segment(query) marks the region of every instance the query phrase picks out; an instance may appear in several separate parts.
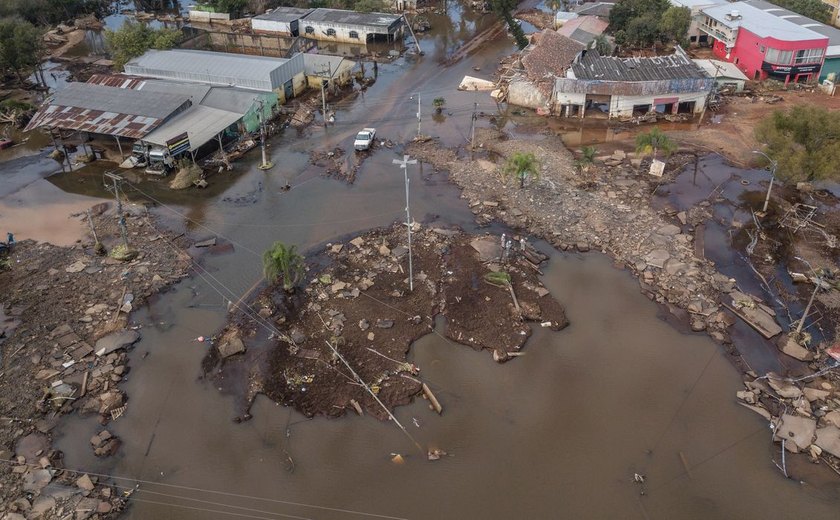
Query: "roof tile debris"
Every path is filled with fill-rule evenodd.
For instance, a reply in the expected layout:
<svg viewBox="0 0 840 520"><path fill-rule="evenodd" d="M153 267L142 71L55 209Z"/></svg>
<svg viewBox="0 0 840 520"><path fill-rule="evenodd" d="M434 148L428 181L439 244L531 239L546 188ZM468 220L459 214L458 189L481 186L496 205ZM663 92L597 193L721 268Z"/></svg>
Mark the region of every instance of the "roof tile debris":
<svg viewBox="0 0 840 520"><path fill-rule="evenodd" d="M527 49L521 61L528 79L536 84L537 88L546 96L550 95L555 76L562 76L577 57L585 49L583 45L552 30L547 29L532 36L533 42Z"/></svg>

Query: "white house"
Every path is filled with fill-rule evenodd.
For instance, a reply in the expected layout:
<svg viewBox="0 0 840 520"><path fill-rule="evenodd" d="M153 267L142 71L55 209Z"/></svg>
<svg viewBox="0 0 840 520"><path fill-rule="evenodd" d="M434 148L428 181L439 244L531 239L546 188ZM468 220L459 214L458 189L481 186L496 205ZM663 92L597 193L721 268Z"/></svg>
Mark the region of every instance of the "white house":
<svg viewBox="0 0 840 520"><path fill-rule="evenodd" d="M299 20L311 13L315 9L306 9L291 7L279 7L251 19L252 30L257 33L265 33L295 36L299 36Z"/></svg>
<svg viewBox="0 0 840 520"><path fill-rule="evenodd" d="M402 15L382 13L361 13L352 11L318 8L299 20L299 31L301 36L318 40L362 44L373 41L381 41L392 42L402 37L404 20Z"/></svg>

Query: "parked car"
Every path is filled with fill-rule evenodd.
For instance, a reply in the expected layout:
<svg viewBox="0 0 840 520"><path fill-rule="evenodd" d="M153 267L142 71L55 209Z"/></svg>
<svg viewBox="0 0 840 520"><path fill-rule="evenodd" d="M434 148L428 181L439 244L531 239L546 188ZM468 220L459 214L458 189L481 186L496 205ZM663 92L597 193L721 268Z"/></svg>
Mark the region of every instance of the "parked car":
<svg viewBox="0 0 840 520"><path fill-rule="evenodd" d="M371 146L374 140L376 131L375 128L365 128L358 133L355 139L354 144L354 150L361 151L368 150Z"/></svg>

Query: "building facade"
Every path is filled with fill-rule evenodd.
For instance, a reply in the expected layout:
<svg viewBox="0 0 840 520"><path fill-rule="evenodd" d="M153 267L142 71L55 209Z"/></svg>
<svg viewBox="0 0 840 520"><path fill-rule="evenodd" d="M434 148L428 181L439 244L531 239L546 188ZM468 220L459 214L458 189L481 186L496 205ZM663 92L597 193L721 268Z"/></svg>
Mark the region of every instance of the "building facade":
<svg viewBox="0 0 840 520"><path fill-rule="evenodd" d="M716 56L735 65L751 80L773 79L786 83L816 81L819 77L828 48L829 38L804 25L800 25L746 2L736 2L701 10L699 28L713 40L713 51Z"/></svg>
<svg viewBox="0 0 840 520"><path fill-rule="evenodd" d="M670 56L647 58L626 58L604 57L593 51L587 51L578 63L573 64L564 77L556 77L552 99L552 111L568 117L585 117L587 113L606 113L608 118L626 119L656 113L663 115L686 114L694 115L703 111L714 81L678 47L676 53Z"/></svg>
<svg viewBox="0 0 840 520"><path fill-rule="evenodd" d="M280 35L299 36L299 30L300 20L313 11L313 9L306 9L290 7L279 7L251 19L252 30L257 33L280 34Z"/></svg>

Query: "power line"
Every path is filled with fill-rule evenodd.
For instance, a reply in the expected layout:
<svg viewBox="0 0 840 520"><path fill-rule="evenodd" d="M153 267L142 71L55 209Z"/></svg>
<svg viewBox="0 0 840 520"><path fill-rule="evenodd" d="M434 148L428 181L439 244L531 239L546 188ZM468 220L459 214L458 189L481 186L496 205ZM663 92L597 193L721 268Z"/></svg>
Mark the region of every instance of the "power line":
<svg viewBox="0 0 840 520"><path fill-rule="evenodd" d="M137 483L212 494L265 502L301 507L346 514L351 514L368 517L389 520L408 520L406 518L333 507L314 504L310 504L277 499L260 497L229 492L219 491L182 485L163 483L131 477L123 477L115 475L68 468L58 468L64 471L68 471L78 474L85 474L102 478L132 481ZM5 463L13 465L24 465L40 469L40 465L29 463L18 464L18 460L0 459L0 463Z"/></svg>

